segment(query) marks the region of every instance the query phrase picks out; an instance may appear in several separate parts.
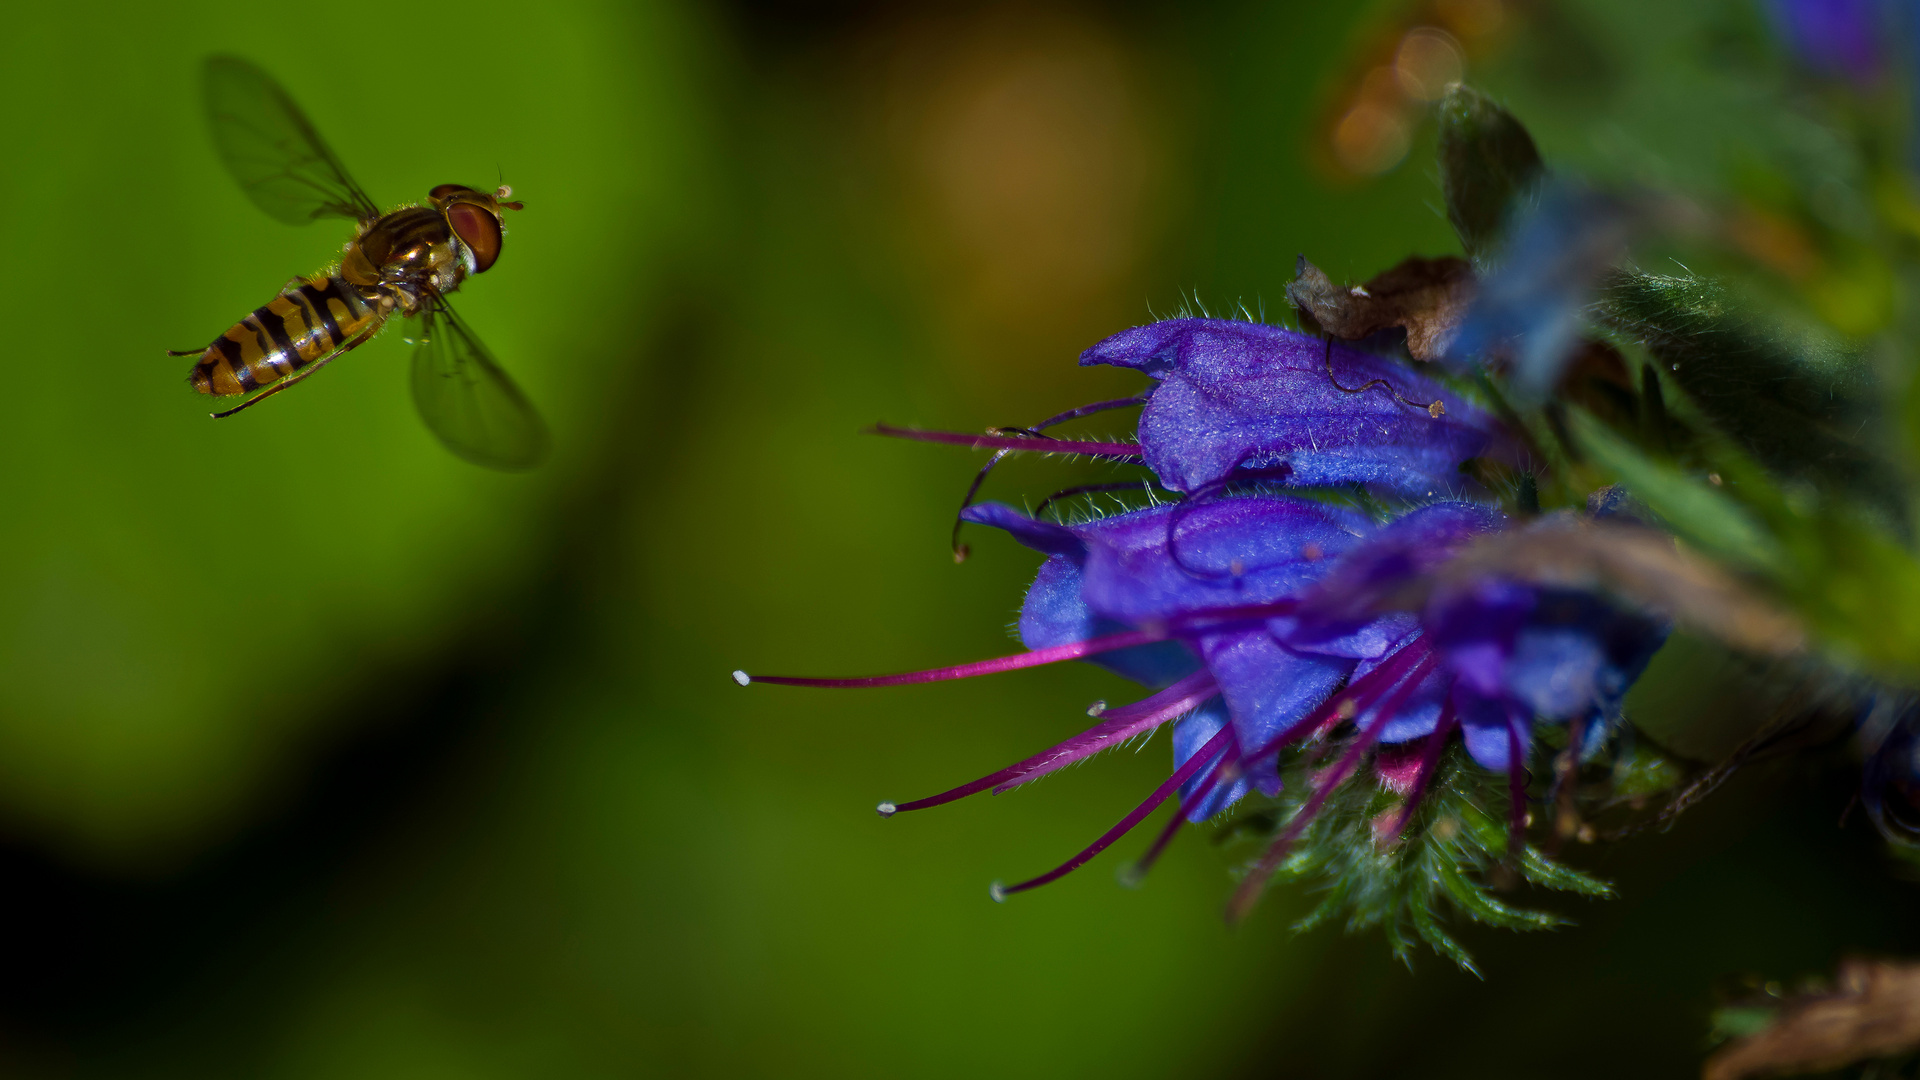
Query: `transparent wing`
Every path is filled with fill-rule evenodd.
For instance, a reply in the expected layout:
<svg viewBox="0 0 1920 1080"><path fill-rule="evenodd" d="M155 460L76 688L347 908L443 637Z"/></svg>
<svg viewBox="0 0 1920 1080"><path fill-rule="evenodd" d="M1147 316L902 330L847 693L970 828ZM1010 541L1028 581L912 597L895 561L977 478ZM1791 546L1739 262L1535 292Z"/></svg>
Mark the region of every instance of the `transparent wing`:
<svg viewBox="0 0 1920 1080"><path fill-rule="evenodd" d="M213 138L222 159L251 200L273 218L291 224L303 224L330 215L362 220L379 216L379 210L349 176L292 97L266 72L246 60L231 56L209 56L203 68L203 90Z"/></svg>
<svg viewBox="0 0 1920 1080"><path fill-rule="evenodd" d="M545 457L549 447L547 428L531 404L471 331L454 313L444 298L434 298L416 331L411 378L416 405L427 426L457 455L476 464L503 470L519 470L534 467Z"/></svg>

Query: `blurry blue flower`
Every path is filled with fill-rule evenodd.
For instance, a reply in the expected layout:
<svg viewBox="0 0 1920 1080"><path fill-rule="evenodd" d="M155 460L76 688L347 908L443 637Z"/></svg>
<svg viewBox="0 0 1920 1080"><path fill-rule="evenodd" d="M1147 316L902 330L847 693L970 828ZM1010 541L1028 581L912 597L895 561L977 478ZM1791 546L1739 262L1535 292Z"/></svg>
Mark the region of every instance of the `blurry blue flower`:
<svg viewBox="0 0 1920 1080"><path fill-rule="evenodd" d="M1880 42L1891 33L1889 5L1882 0L1769 0L1766 6L1779 36L1805 65L1821 74L1846 78L1862 86L1878 80L1885 62Z"/></svg>
<svg viewBox="0 0 1920 1080"><path fill-rule="evenodd" d="M1872 697L1863 710L1861 732L1870 747L1863 770L1861 800L1872 821L1889 840L1909 849L1920 843L1920 702L1910 694L1883 692Z"/></svg>
<svg viewBox="0 0 1920 1080"><path fill-rule="evenodd" d="M1508 240L1483 283L1448 351L1447 364L1461 370L1476 369L1495 359L1506 363L1515 393L1524 401L1540 401L1552 391L1581 340L1583 315L1601 273L1622 258L1631 222L1628 208L1620 199L1574 183L1548 184L1534 205L1517 209Z"/></svg>

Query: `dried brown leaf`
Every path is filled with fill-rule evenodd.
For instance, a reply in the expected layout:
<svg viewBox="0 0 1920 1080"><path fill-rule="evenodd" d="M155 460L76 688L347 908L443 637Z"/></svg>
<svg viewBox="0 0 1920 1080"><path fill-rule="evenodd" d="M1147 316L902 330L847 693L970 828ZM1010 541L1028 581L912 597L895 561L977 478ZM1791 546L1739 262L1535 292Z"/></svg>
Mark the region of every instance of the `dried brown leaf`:
<svg viewBox="0 0 1920 1080"><path fill-rule="evenodd" d="M1803 995L1790 1000L1766 1029L1723 1046L1705 1062L1703 1080L1745 1080L1749 1078L1788 1076L1831 1071L1856 1062L1902 1054L1920 1047L1920 964L1851 959L1840 966L1837 987L1831 992Z"/></svg>
<svg viewBox="0 0 1920 1080"><path fill-rule="evenodd" d="M1356 340L1393 327L1405 329L1409 354L1418 361L1439 360L1450 344L1475 293L1478 284L1468 261L1452 256L1430 259L1411 257L1360 286L1349 288L1339 287L1302 255L1298 260L1296 280L1287 286L1287 296L1309 326L1344 340Z"/></svg>

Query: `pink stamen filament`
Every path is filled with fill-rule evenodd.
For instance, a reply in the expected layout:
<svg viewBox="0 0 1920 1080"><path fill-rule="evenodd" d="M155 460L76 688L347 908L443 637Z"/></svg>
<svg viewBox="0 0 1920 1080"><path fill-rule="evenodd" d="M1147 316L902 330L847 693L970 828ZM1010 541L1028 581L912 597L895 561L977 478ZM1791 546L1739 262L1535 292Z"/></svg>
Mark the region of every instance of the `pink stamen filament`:
<svg viewBox="0 0 1920 1080"><path fill-rule="evenodd" d="M741 670L734 673L734 680L742 686L758 683L826 688L869 688L919 684L965 678L1044 665L1165 640L1171 635L1166 629L1128 631L1030 651L1025 653L942 668L880 676L837 678L749 675Z"/></svg>
<svg viewBox="0 0 1920 1080"><path fill-rule="evenodd" d="M991 889L991 895L998 900L1015 893L1029 890L1055 881L1086 863L1136 826L1192 776L1230 746L1232 725L1226 725L1184 763L1139 806L1085 849L1051 871L1015 885L1003 887L996 883Z"/></svg>
<svg viewBox="0 0 1920 1080"><path fill-rule="evenodd" d="M1397 685L1407 668L1431 653L1416 637L1368 674L1332 696L1317 710L1249 755L1249 760L1256 760L1316 731L1336 719L1344 708L1352 708L1351 717L1363 717L1380 697Z"/></svg>
<svg viewBox="0 0 1920 1080"><path fill-rule="evenodd" d="M1421 655L1359 736L1305 803L1236 891L1228 907L1227 918L1235 923L1245 916L1264 890L1265 885L1297 839L1312 821L1331 794L1351 774L1361 758L1375 743L1380 733L1438 660L1432 651L1422 645L1419 649Z"/></svg>
<svg viewBox="0 0 1920 1080"><path fill-rule="evenodd" d="M882 802L877 810L884 816L941 805L992 788L995 795L1026 783L1123 742L1194 709L1218 692L1210 674L1201 670L1143 700L1105 713L1102 722L1059 744L1001 770L939 794L906 803Z"/></svg>
<svg viewBox="0 0 1920 1080"><path fill-rule="evenodd" d="M1193 711L1220 692L1211 674L1203 670L1146 699L1104 714L1103 723L1023 763L1017 777L997 784L993 793L997 795L1030 782L1142 734Z"/></svg>
<svg viewBox="0 0 1920 1080"><path fill-rule="evenodd" d="M1398 841L1420 804L1437 769L1439 759L1450 736L1460 722L1450 696L1444 703L1434 731L1428 736L1413 786L1407 797L1405 805L1384 841L1384 845L1389 847Z"/></svg>
<svg viewBox="0 0 1920 1080"><path fill-rule="evenodd" d="M1071 454L1139 460L1143 452L1138 444L1064 440L1036 436L978 435L956 432L929 431L878 424L871 430L879 435L916 441L965 446L978 449L993 449L1060 454Z"/></svg>
<svg viewBox="0 0 1920 1080"><path fill-rule="evenodd" d="M1215 766L1208 771L1202 783L1188 799L1181 801L1172 817L1143 855L1122 873L1122 882L1132 887L1140 883L1187 821L1192 808L1205 802L1238 759L1233 746L1228 751Z"/></svg>
<svg viewBox="0 0 1920 1080"><path fill-rule="evenodd" d="M874 688L937 682L1039 666L1171 639L1180 634L1237 622L1257 621L1294 610L1298 601L1287 599L1270 603L1221 608L1187 614L1153 629L1128 631L1040 649L1014 655L943 668L880 676L837 678L750 675L737 669L731 677L741 686L759 683L826 688Z"/></svg>

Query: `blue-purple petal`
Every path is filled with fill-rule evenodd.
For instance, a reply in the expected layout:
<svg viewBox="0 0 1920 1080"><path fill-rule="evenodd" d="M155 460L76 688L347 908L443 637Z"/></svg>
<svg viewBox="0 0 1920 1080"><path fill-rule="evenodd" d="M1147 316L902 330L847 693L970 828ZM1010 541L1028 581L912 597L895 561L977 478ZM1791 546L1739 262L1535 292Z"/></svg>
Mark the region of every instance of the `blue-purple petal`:
<svg viewBox="0 0 1920 1080"><path fill-rule="evenodd" d="M1082 571L1076 560L1063 556L1051 556L1042 566L1023 603L1018 625L1021 640L1028 648L1037 649L1075 642L1128 629L1095 613L1082 598ZM1088 659L1092 663L1152 688L1163 688L1199 669L1199 661L1188 647L1176 640L1108 652Z"/></svg>
<svg viewBox="0 0 1920 1080"><path fill-rule="evenodd" d="M1421 683L1380 730L1379 741L1384 744L1397 744L1429 735L1436 729L1441 711L1451 689L1451 681L1443 671L1435 670L1424 677ZM1372 723L1365 716L1362 721Z"/></svg>
<svg viewBox="0 0 1920 1080"><path fill-rule="evenodd" d="M1212 782L1211 769L1203 769L1180 787L1179 796L1189 821L1198 823L1225 811L1249 792L1251 778L1244 773L1230 782L1213 784L1204 797L1196 800L1194 794ZM1176 768L1196 753L1228 723L1227 708L1217 696L1174 724L1173 739Z"/></svg>
<svg viewBox="0 0 1920 1080"><path fill-rule="evenodd" d="M1282 328L1229 320L1178 319L1128 330L1087 349L1080 363L1131 367L1159 379L1139 421L1139 440L1147 463L1169 489L1193 493L1239 470L1291 469L1286 482L1300 486L1364 484L1399 494L1446 494L1461 486L1460 465L1504 439L1494 418L1401 364L1336 345L1329 355L1325 341ZM1441 404L1445 413L1435 417L1426 406Z"/></svg>
<svg viewBox="0 0 1920 1080"><path fill-rule="evenodd" d="M1251 629L1209 634L1198 642L1201 655L1225 698L1234 727L1236 741L1245 753L1262 752L1303 720L1339 688L1353 668L1353 661L1298 653L1277 642L1262 626Z"/></svg>
<svg viewBox="0 0 1920 1080"><path fill-rule="evenodd" d="M1076 526L1074 532L1087 546L1083 594L1089 605L1104 616L1132 625L1211 608L1269 602L1294 595L1330 570L1336 556L1355 545L1373 526L1359 514L1312 501L1279 496L1249 496L1215 500L1195 506L1166 505Z"/></svg>
<svg viewBox="0 0 1920 1080"><path fill-rule="evenodd" d="M1379 618L1393 596L1446 561L1462 546L1476 537L1503 528L1506 519L1497 509L1483 504L1460 501L1444 501L1422 507L1383 527L1353 550L1304 598L1300 618L1319 622L1321 634L1330 638L1355 633Z"/></svg>
<svg viewBox="0 0 1920 1080"><path fill-rule="evenodd" d="M1456 682L1453 693L1454 705L1460 720L1463 737L1469 755L1484 768L1497 771L1507 771L1511 760L1510 733L1517 732L1523 753L1531 737L1531 726L1526 717L1501 700L1485 697Z"/></svg>
<svg viewBox="0 0 1920 1080"><path fill-rule="evenodd" d="M996 502L983 502L968 506L959 514L962 520L1003 529L1023 545L1046 554L1078 559L1084 552L1083 545L1071 531L1062 526L1037 520L1005 504Z"/></svg>

